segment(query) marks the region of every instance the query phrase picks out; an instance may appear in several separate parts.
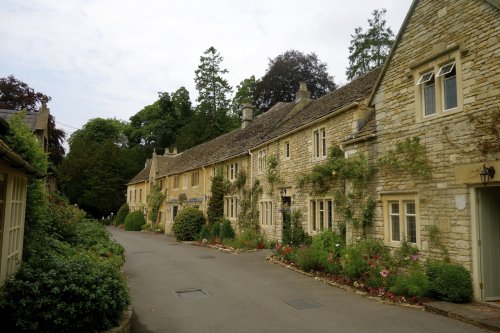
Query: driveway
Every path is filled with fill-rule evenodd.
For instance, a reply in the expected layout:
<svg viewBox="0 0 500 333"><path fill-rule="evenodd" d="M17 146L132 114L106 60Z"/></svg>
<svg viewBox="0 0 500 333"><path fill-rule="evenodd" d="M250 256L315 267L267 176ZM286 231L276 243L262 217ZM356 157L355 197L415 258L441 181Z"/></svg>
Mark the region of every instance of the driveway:
<svg viewBox="0 0 500 333"><path fill-rule="evenodd" d="M165 235L153 235L110 228L114 238L126 248L126 262L123 269L129 279L134 313L132 327L134 333L149 332L219 332L343 332L384 332L466 333L485 332L481 329L448 318L412 308L383 304L325 284L265 260L266 251L237 254L222 253L212 249L179 243Z"/></svg>

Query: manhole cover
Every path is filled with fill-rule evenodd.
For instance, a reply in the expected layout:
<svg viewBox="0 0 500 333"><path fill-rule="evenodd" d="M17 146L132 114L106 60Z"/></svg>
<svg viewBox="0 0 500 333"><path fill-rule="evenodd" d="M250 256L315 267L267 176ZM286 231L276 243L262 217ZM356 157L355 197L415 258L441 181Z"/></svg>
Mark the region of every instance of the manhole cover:
<svg viewBox="0 0 500 333"><path fill-rule="evenodd" d="M187 289L189 290L185 290L175 291L175 294L180 298L197 298L206 297L208 294L205 290L201 289Z"/></svg>
<svg viewBox="0 0 500 333"><path fill-rule="evenodd" d="M211 255L203 255L198 257L201 259L214 259L215 257Z"/></svg>
<svg viewBox="0 0 500 333"><path fill-rule="evenodd" d="M299 310L305 309L309 309L322 307L322 305L312 300L304 299L293 299L291 300L285 300L284 302L289 305Z"/></svg>

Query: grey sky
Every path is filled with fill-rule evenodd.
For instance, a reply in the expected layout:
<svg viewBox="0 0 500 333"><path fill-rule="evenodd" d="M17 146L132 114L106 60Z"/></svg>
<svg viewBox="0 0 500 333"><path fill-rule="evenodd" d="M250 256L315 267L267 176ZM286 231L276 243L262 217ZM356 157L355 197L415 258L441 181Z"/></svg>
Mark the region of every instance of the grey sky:
<svg viewBox="0 0 500 333"><path fill-rule="evenodd" d="M267 68L268 60L292 48L306 53L315 52L322 61L327 63L329 71L337 83L345 83L345 69L348 63L348 46L355 27L365 27L373 9L386 8L388 25L397 33L410 5L410 0L345 1L335 0L267 0L240 1L218 0L209 1L195 0L168 1L154 0L0 0L0 38L2 49L0 56L0 78L12 74L35 89L52 97L49 107L59 126L71 134L75 129L61 124L79 128L90 119L100 117L126 120L145 106L154 102L159 91L172 92L184 85L189 91L194 104L196 95L193 77L201 55L209 46L214 46L224 58L223 66L230 71L226 77L233 87L249 76L261 77Z"/></svg>

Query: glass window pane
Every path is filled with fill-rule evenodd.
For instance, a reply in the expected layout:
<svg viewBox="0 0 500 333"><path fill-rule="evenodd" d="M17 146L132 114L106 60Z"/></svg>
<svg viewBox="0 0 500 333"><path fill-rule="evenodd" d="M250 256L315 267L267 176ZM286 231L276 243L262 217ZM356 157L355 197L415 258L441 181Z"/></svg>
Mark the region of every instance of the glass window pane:
<svg viewBox="0 0 500 333"><path fill-rule="evenodd" d="M311 214L312 230L315 231L316 229L316 203L315 201L311 201Z"/></svg>
<svg viewBox="0 0 500 333"><path fill-rule="evenodd" d="M432 115L436 113L435 104L435 85L433 81L432 83L424 84L424 112L425 116L427 116Z"/></svg>
<svg viewBox="0 0 500 333"><path fill-rule="evenodd" d="M328 229L331 230L333 229L333 215L332 217L333 207L332 200L327 200L327 208L328 212L327 213Z"/></svg>
<svg viewBox="0 0 500 333"><path fill-rule="evenodd" d="M409 242L416 243L417 239L416 234L416 207L414 202L406 202L405 205L406 209L405 213L406 217L406 224L407 238Z"/></svg>
<svg viewBox="0 0 500 333"><path fill-rule="evenodd" d="M320 200L319 203L319 230L322 231L323 231L324 227L324 204L323 200Z"/></svg>
<svg viewBox="0 0 500 333"><path fill-rule="evenodd" d="M445 110L447 110L452 109L457 107L457 95L456 76L452 75L454 76L446 77L444 80L444 94Z"/></svg>
<svg viewBox="0 0 500 333"><path fill-rule="evenodd" d="M390 225L391 231L391 239L394 241L400 241L400 223L399 206L399 202L391 202L390 204L389 202L390 208L390 219L391 227Z"/></svg>

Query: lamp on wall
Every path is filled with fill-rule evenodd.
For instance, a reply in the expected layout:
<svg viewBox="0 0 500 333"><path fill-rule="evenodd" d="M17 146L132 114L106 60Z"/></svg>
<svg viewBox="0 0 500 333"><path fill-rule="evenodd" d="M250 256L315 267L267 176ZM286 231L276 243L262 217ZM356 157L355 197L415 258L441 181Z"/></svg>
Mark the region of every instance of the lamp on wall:
<svg viewBox="0 0 500 333"><path fill-rule="evenodd" d="M495 170L493 166L487 167L483 164L483 167L481 168L480 175L481 181L484 186L486 186L489 181L494 178L495 172Z"/></svg>

